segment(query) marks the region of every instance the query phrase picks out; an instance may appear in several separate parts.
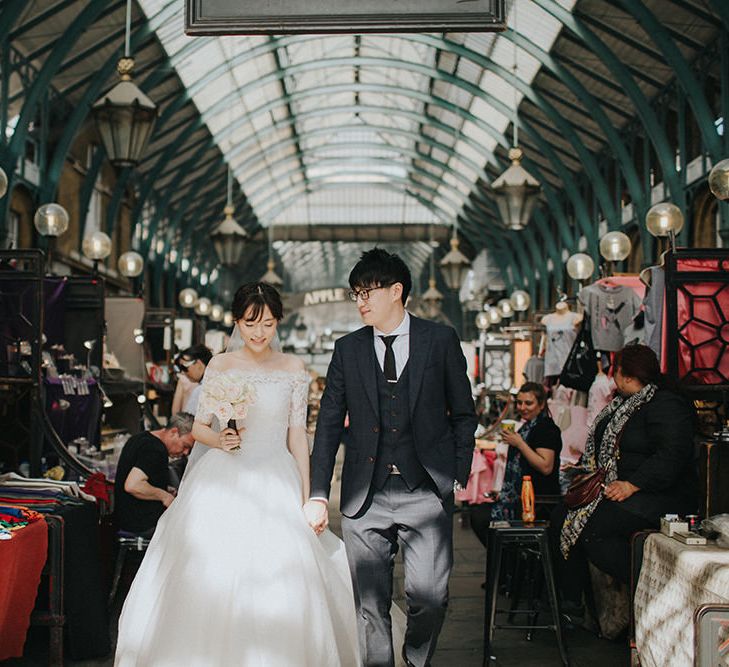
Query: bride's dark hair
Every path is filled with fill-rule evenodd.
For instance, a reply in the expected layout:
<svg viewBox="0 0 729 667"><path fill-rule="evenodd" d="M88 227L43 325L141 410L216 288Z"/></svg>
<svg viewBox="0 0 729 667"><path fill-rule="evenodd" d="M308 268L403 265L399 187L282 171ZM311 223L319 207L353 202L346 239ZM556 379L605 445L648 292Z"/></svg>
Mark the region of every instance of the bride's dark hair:
<svg viewBox="0 0 729 667"><path fill-rule="evenodd" d="M267 306L274 318L279 321L283 318L283 307L280 295L274 287L264 282L245 283L237 290L233 299L231 310L234 320L238 321L246 315L250 321L257 321L262 315L264 310Z"/></svg>

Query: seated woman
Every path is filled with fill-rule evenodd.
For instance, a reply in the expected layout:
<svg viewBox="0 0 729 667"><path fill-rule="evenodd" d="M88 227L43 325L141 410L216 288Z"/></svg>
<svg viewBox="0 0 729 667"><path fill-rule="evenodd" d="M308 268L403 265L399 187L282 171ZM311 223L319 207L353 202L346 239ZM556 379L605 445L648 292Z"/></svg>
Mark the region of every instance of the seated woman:
<svg viewBox="0 0 729 667"><path fill-rule="evenodd" d="M491 520L502 520L521 519L521 484L523 475L531 475L536 496L559 494L558 470L559 466L559 455L562 445L560 430L553 421L547 409L547 398L545 389L541 384L530 382L521 387L516 398L516 410L524 421L518 432L502 431L501 438L510 446L503 483L498 499L493 503L483 503L471 507L471 526L483 545L487 545L488 526Z"/></svg>
<svg viewBox="0 0 729 667"><path fill-rule="evenodd" d="M651 349L643 345L631 345L616 353L614 367L618 394L598 416L590 428L582 464L592 471L596 466L606 469L605 487L593 501L578 509L569 510L563 503L553 511L550 533L560 590L567 611L580 609L582 602L582 594L589 580L588 561L604 572L627 584L630 573L630 536L637 530L659 527L659 518L666 513L690 514L697 506L697 488L693 446L694 412L690 403L668 387L668 379L661 374L658 360Z"/></svg>

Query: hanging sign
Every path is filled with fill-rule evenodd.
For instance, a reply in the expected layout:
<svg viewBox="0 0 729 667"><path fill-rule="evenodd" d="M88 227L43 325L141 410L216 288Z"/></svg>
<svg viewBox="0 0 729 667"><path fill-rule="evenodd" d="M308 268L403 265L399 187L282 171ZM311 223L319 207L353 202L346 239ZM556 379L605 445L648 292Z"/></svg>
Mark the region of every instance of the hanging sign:
<svg viewBox="0 0 729 667"><path fill-rule="evenodd" d="M364 32L490 32L505 30L506 16L503 0L260 0L256 2L249 0L186 0L186 34L193 35L357 33Z"/></svg>

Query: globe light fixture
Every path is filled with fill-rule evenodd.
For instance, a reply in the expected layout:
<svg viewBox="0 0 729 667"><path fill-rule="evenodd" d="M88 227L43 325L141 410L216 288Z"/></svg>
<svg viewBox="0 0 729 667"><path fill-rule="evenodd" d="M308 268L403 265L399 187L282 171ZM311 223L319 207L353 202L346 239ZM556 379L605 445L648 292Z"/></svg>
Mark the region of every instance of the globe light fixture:
<svg viewBox="0 0 729 667"><path fill-rule="evenodd" d="M181 290L178 297L180 305L185 308L194 308L198 300L198 293L192 288L186 288Z"/></svg>
<svg viewBox="0 0 729 667"><path fill-rule="evenodd" d="M248 234L242 226L233 218L234 208L232 204L232 171L228 166L228 188L227 201L224 211L225 218L210 235L218 258L223 266L233 266L238 263L246 242Z"/></svg>
<svg viewBox="0 0 729 667"><path fill-rule="evenodd" d="M451 249L443 258L440 263L441 270L445 282L449 289L459 291L472 264L468 259L459 249L459 241L454 227L453 237L450 240Z"/></svg>
<svg viewBox="0 0 729 667"><path fill-rule="evenodd" d="M101 231L97 230L86 236L82 243L82 251L85 257L96 262L104 260L110 255L112 245L111 240L107 234Z"/></svg>
<svg viewBox="0 0 729 667"><path fill-rule="evenodd" d="M708 182L710 190L715 197L722 201L729 201L729 157L717 163L710 172Z"/></svg>
<svg viewBox="0 0 729 667"><path fill-rule="evenodd" d="M487 313L482 311L477 314L475 318L475 325L479 331L486 331L490 328L491 324Z"/></svg>
<svg viewBox="0 0 729 667"><path fill-rule="evenodd" d="M487 317L490 325L496 325L500 324L502 320L502 316L500 310L494 307L489 307L484 313Z"/></svg>
<svg viewBox="0 0 729 667"><path fill-rule="evenodd" d="M655 237L671 237L679 233L682 229L684 225L684 215L679 207L669 202L662 202L651 207L646 216L646 229Z"/></svg>
<svg viewBox="0 0 729 667"><path fill-rule="evenodd" d="M34 216L34 225L39 234L44 237L50 237L55 238L61 235L67 231L69 224L69 217L67 212L63 207L56 203L47 203L39 207Z"/></svg>
<svg viewBox="0 0 729 667"><path fill-rule="evenodd" d="M429 317L433 318L439 313L443 299L442 293L436 288L436 281L432 276L429 280L429 287L422 295L421 299L425 306Z"/></svg>
<svg viewBox="0 0 729 667"><path fill-rule="evenodd" d="M628 236L622 232L616 231L606 233L601 239L599 245L600 254L606 260L610 262L621 261L627 258L630 254L632 245Z"/></svg>
<svg viewBox="0 0 729 667"><path fill-rule="evenodd" d="M205 317L210 315L212 310L212 304L211 300L205 297L200 297L195 305L195 312L197 315Z"/></svg>
<svg viewBox="0 0 729 667"><path fill-rule="evenodd" d="M231 311L225 311L224 314L223 318L223 322L224 326L230 328L233 326L234 322L233 316Z"/></svg>
<svg viewBox="0 0 729 667"><path fill-rule="evenodd" d="M0 199L6 194L8 186L8 180L7 175L4 170L0 166Z"/></svg>
<svg viewBox="0 0 729 667"><path fill-rule="evenodd" d="M511 303L512 302L508 299L505 298L498 301L497 307L502 317L506 319L511 318L514 314L514 310Z"/></svg>
<svg viewBox="0 0 729 667"><path fill-rule="evenodd" d="M588 255L584 253L575 253L569 257L566 263L566 269L568 274L572 279L581 281L589 279L593 274L595 268L593 259Z"/></svg>
<svg viewBox="0 0 729 667"><path fill-rule="evenodd" d="M117 70L122 80L94 103L91 110L109 160L115 167L134 167L140 162L157 118L157 106L131 81L135 62L130 53L131 0L127 0L125 51L124 56L118 61Z"/></svg>
<svg viewBox="0 0 729 667"><path fill-rule="evenodd" d="M142 256L138 253L134 251L129 251L124 253L119 257L118 264L118 269L121 275L128 278L135 278L142 274L144 263Z"/></svg>
<svg viewBox="0 0 729 667"><path fill-rule="evenodd" d="M213 304L210 311L210 318L212 322L222 322L224 315L224 309L222 305L218 304Z"/></svg>
<svg viewBox="0 0 729 667"><path fill-rule="evenodd" d="M515 290L511 295L509 299L514 310L516 313L527 311L531 303L531 299L528 293L523 290Z"/></svg>

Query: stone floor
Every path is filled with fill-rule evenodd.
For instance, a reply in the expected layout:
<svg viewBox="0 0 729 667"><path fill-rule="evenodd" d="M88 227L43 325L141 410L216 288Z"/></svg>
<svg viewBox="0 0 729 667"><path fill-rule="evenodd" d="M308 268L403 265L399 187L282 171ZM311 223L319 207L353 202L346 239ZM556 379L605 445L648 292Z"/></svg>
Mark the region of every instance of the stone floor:
<svg viewBox="0 0 729 667"><path fill-rule="evenodd" d="M484 596L481 584L484 579L485 552L460 512L454 516L454 567L450 584L450 605L433 662L433 667L481 667L483 658L482 647L483 638ZM561 665L554 633L546 630L537 631L531 641L527 641L523 630L496 630L492 651L497 667L549 667ZM619 667L629 665L629 653L626 641L607 641L585 631L573 629L566 634L571 667ZM47 633L42 629L36 629L31 633L24 659L6 661L1 664L28 667L41 667L47 665ZM404 610L402 567L400 562L395 565L395 602ZM103 660L67 661L68 667L109 667L113 665L113 655ZM129 584L128 580L114 608L111 633L114 639L123 595ZM339 515L334 511L331 518L332 529L339 535ZM336 482L333 486L332 506L338 506Z"/></svg>

